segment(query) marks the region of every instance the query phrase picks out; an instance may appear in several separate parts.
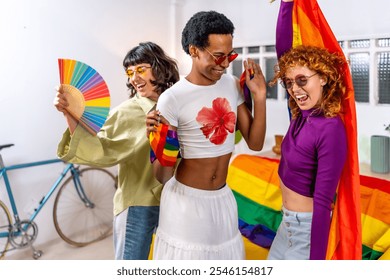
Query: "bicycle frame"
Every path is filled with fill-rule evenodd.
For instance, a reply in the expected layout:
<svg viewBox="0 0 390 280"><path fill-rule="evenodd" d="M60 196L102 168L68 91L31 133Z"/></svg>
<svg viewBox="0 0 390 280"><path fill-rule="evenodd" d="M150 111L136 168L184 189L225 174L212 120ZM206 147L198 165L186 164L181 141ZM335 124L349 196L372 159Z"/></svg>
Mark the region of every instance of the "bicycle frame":
<svg viewBox="0 0 390 280"><path fill-rule="evenodd" d="M81 247L103 239L112 234L112 205L106 202L107 195L114 194L116 187L116 177L108 171L101 168L92 167L80 168L81 166L55 159L5 166L0 153L0 180L4 180L5 186L7 193L9 205L6 205L2 200L0 206L2 223L0 230L0 259L4 256L5 252L30 246L33 251L33 258L37 259L41 257L43 252L34 248L33 244L38 234L38 226L34 221L37 216L57 189L58 189L53 206L53 220L55 228L58 234L63 240L69 244L77 247ZM18 211L17 202L14 197L8 172L13 170L58 163L65 162L65 166L60 174L40 201L33 206L32 213L28 214L29 219L20 219ZM14 145L12 144L7 144L5 145L0 145L0 150ZM74 223L78 218L79 222ZM86 219L90 222L85 223ZM7 249L11 245L11 249Z"/></svg>
<svg viewBox="0 0 390 280"><path fill-rule="evenodd" d="M73 164L69 164L72 165L72 168L70 168L71 173L74 184L79 197L87 207L93 208L94 206L94 205L88 198L83 188L81 187L82 185L80 181L79 173L78 168L74 168ZM59 185L62 180L61 178L61 181L58 182L57 186Z"/></svg>
<svg viewBox="0 0 390 280"><path fill-rule="evenodd" d="M0 161L0 179L3 178L11 207L13 216L15 219L15 223L18 223L20 220L17 207L15 201L9 180L7 173L7 171L26 168L36 166L58 163L63 161L56 159L40 161L35 162L13 165L5 167L2 161ZM66 166L58 178L52 186L47 193L40 201L37 207L35 208L33 213L28 220L33 221L51 196L70 170L71 170L73 174L77 172L75 167L70 163L66 165ZM0 238L7 237L8 235L8 231L6 232L0 232ZM75 183L78 189L79 184ZM74 178L76 177L78 181L78 177L77 174Z"/></svg>

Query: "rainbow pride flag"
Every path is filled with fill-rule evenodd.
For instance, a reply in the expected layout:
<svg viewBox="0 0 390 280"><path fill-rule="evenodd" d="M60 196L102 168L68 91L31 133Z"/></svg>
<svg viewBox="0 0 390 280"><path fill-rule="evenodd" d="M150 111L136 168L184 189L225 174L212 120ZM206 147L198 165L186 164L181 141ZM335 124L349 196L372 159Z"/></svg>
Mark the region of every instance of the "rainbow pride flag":
<svg viewBox="0 0 390 280"><path fill-rule="evenodd" d="M249 89L246 84L246 75L245 70L244 70L240 77L240 86L243 92L244 96L245 104L249 111L252 112L253 103L252 100L252 95ZM250 79L254 78L253 77L253 73L251 71L250 73Z"/></svg>
<svg viewBox="0 0 390 280"><path fill-rule="evenodd" d="M240 229L243 235L248 239L245 246L247 250L250 249L247 253L251 259L265 259L268 253L269 245L265 241L272 240L281 221L282 215L280 211L282 206L282 201L277 171L280 160L257 156L244 154L240 154L233 159L230 165L227 180L229 187L233 190L238 206L238 210ZM362 224L363 252L358 258L368 260L385 259L390 260L390 181L360 175L361 189L361 194L359 201L362 211L360 217ZM262 226L259 231L255 231L248 235L246 231L250 226L254 229L258 228ZM263 244L257 241L259 240L263 241ZM252 246L247 244L252 242ZM244 223L245 227L241 227Z"/></svg>
<svg viewBox="0 0 390 280"><path fill-rule="evenodd" d="M337 198L332 220L328 244L327 259L359 259L362 254L361 248L362 236L362 232L360 218L360 187L359 166L357 142L357 129L356 114L354 94L352 79L346 58L346 62L341 74L344 78L344 83L346 87L345 98L343 102L343 113L342 117L345 125L348 143L347 158L338 187ZM331 53L337 53L344 58L344 54L324 16L316 0L296 0L293 2L281 2L281 8L279 13L276 31L276 44L278 57L290 48L300 45L311 45L328 49Z"/></svg>
<svg viewBox="0 0 390 280"><path fill-rule="evenodd" d="M157 132L150 133L149 138L151 148L150 153L150 161L153 162L157 158L161 164L161 165L166 166L174 166L177 160L179 152L179 144L177 135L176 131L169 130L168 125L164 124L160 124L157 128Z"/></svg>
<svg viewBox="0 0 390 280"><path fill-rule="evenodd" d="M361 187L362 229L363 255L363 259L390 259L390 185L390 181L380 179L361 175L360 177Z"/></svg>

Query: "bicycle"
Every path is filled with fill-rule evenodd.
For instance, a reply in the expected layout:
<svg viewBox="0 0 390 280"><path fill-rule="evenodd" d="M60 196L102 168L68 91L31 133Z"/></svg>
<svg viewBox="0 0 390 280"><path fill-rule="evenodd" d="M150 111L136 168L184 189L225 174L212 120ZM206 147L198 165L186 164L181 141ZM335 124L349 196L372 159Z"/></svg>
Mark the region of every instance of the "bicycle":
<svg viewBox="0 0 390 280"><path fill-rule="evenodd" d="M53 219L56 231L64 241L76 247L82 247L105 238L112 234L113 206L112 198L117 186L117 179L112 173L105 169L100 168L86 167L81 168L71 163L67 163L64 169L48 191L39 202L28 220L20 218L7 172L12 170L63 162L59 159L55 159L5 166L0 153L0 177L4 182L12 212L10 212L6 204L0 200L0 259L2 259L8 251L24 248L30 246L33 251L33 258L38 259L44 253L33 246L38 234L38 225L33 221L59 186L60 187L54 201L53 212ZM0 150L13 146L14 144L0 145Z"/></svg>

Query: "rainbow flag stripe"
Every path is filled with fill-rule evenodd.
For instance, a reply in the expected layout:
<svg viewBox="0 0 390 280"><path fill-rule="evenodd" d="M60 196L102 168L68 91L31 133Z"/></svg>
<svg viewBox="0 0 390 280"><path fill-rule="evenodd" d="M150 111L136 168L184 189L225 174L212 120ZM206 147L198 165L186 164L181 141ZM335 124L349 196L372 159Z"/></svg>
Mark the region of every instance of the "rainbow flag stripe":
<svg viewBox="0 0 390 280"><path fill-rule="evenodd" d="M363 259L390 259L390 181L366 176L360 176L361 188L361 204L362 214L361 216L362 224Z"/></svg>
<svg viewBox="0 0 390 280"><path fill-rule="evenodd" d="M233 159L230 165L227 180L229 187L233 190L238 206L239 224L245 223L246 229L249 225L253 227L261 225L275 233L281 221L282 216L280 211L282 204L281 193L279 187L279 181L277 173L279 160L252 155L240 154ZM359 259L371 260L382 259L390 260L390 181L380 179L366 176L360 175L361 191L359 202L362 211L360 217L362 225L362 253ZM253 242L252 250L256 252L256 246L261 247L258 251L266 258L264 251L268 250L268 246L260 245L252 240L261 240L258 236L267 233L267 239L272 237L265 229L247 237L249 242Z"/></svg>
<svg viewBox="0 0 390 280"><path fill-rule="evenodd" d="M157 128L157 132L150 133L149 138L151 148L150 155L150 159L152 163L156 159L158 159L162 166L174 166L177 160L179 152L179 144L177 135L176 131L169 130L168 125L160 124Z"/></svg>

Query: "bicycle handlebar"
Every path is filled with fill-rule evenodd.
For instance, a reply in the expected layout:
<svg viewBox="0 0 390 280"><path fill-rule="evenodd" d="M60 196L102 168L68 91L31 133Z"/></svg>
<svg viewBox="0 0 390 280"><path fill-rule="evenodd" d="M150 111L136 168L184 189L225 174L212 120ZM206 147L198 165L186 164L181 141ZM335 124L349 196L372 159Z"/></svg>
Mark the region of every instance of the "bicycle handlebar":
<svg viewBox="0 0 390 280"><path fill-rule="evenodd" d="M0 145L0 150L4 149L2 148L7 148L15 145L13 144L6 144L4 145Z"/></svg>

